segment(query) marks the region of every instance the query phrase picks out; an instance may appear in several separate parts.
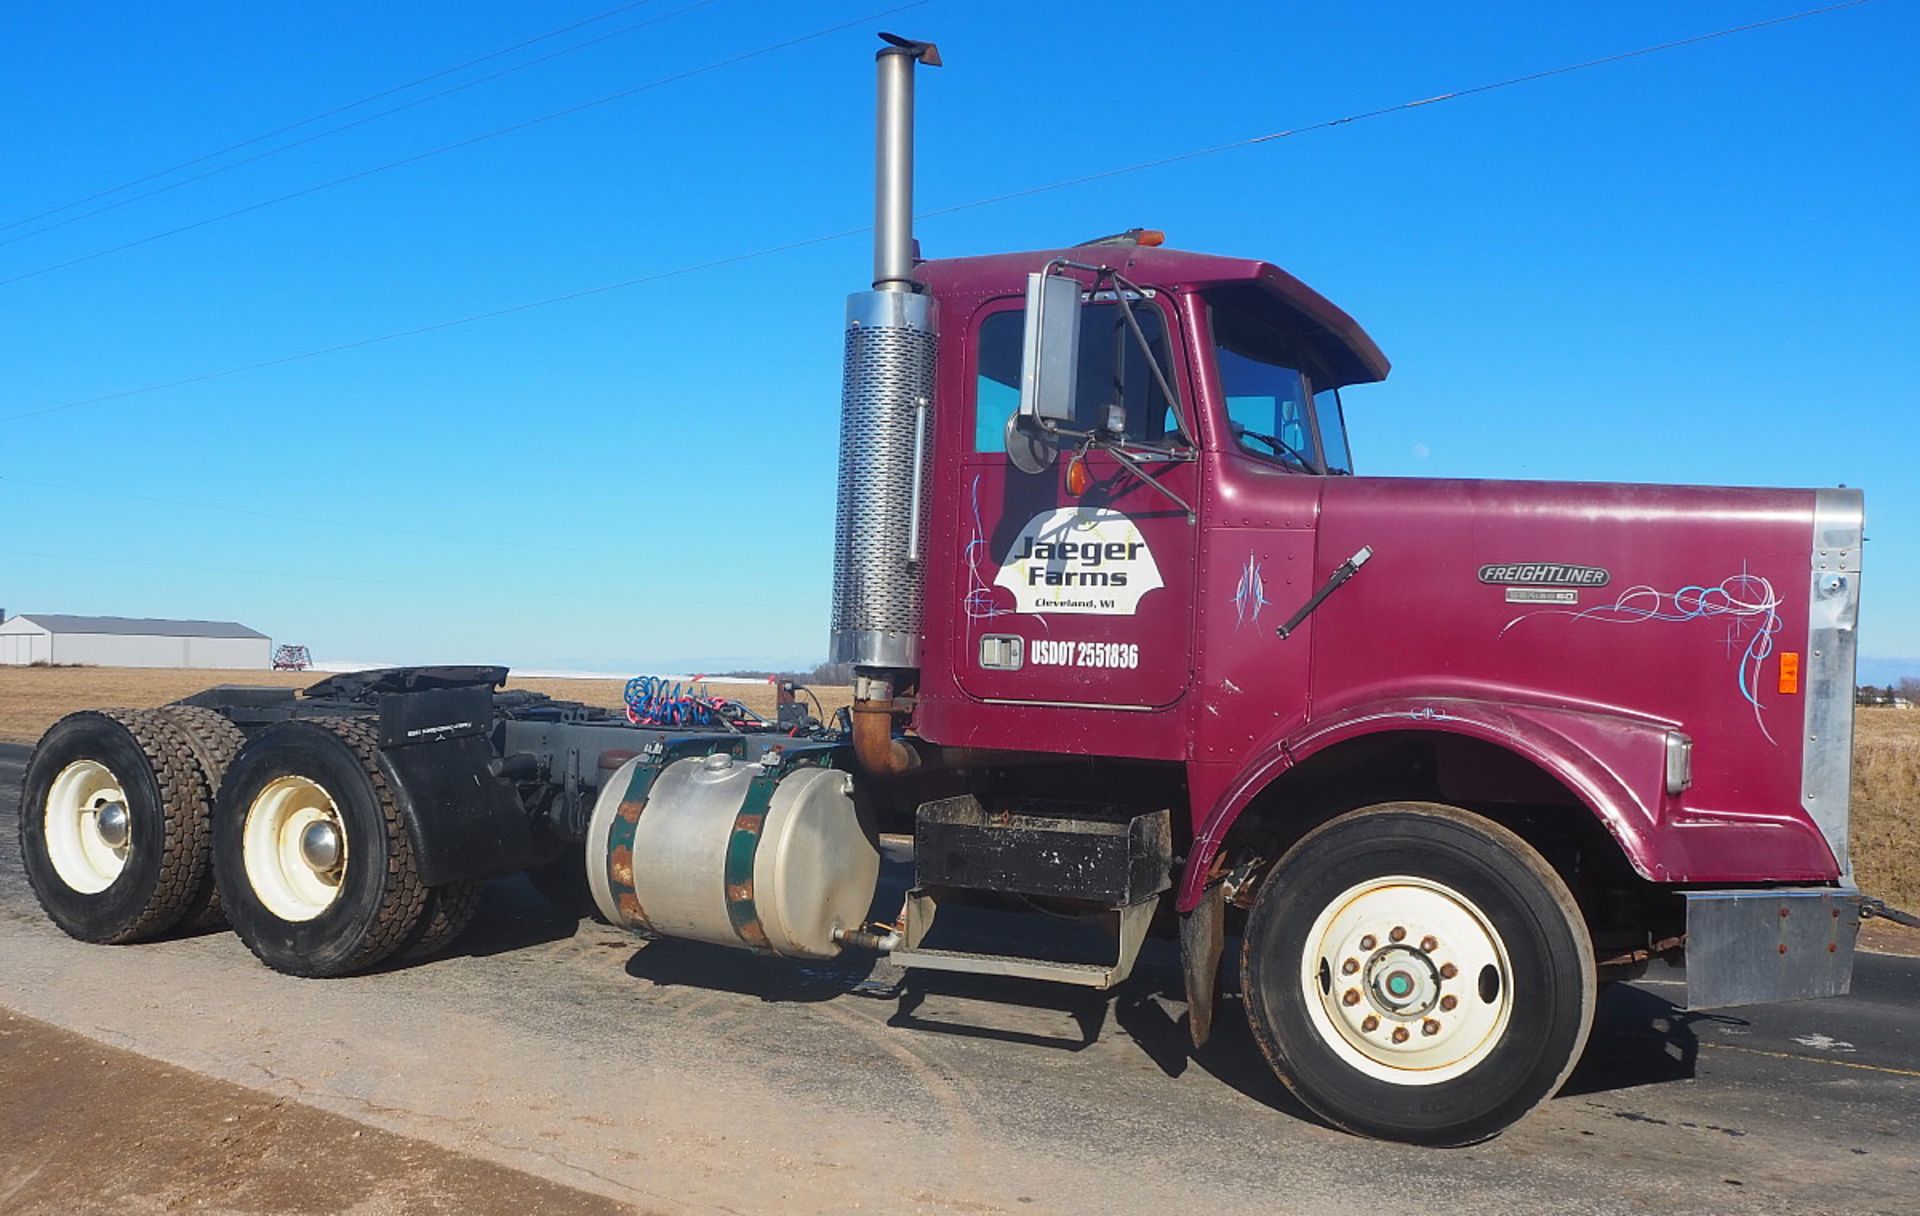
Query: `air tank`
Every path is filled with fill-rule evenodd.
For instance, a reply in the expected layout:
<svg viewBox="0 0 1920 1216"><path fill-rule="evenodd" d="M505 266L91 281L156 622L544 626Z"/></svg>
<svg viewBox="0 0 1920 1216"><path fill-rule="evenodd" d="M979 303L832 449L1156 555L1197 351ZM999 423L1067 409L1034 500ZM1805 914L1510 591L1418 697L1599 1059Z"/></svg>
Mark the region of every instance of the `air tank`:
<svg viewBox="0 0 1920 1216"><path fill-rule="evenodd" d="M674 761L636 791L634 777L644 759L631 759L601 787L586 840L588 877L597 905L610 921L635 930L794 958L832 958L840 952L837 931L861 929L877 888L878 851L855 811L850 773L812 765L789 770L720 754Z"/></svg>

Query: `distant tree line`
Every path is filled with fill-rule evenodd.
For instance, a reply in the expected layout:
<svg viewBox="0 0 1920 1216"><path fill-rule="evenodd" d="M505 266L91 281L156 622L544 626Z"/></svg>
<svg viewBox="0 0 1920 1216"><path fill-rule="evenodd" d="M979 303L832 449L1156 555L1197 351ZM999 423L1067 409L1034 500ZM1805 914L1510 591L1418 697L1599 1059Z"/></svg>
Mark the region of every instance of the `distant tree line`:
<svg viewBox="0 0 1920 1216"><path fill-rule="evenodd" d="M769 671L763 670L714 672L708 674L730 678L779 680L804 685L823 686L850 685L853 680L852 664L824 662L806 671Z"/></svg>
<svg viewBox="0 0 1920 1216"><path fill-rule="evenodd" d="M1856 704L1862 706L1892 706L1897 704L1920 705L1920 678L1906 677L1883 686L1861 685L1856 692Z"/></svg>

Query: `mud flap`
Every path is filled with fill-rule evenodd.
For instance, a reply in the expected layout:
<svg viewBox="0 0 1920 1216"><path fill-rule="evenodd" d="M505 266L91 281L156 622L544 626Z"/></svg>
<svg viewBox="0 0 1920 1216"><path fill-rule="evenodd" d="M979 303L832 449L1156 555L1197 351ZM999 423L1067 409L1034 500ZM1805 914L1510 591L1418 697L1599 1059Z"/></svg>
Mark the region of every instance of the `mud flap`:
<svg viewBox="0 0 1920 1216"><path fill-rule="evenodd" d="M1686 974L1686 1008L1703 1009L1839 996L1849 992L1856 939L1861 919L1861 897L1856 890L1829 887L1685 891L1687 919Z"/></svg>
<svg viewBox="0 0 1920 1216"><path fill-rule="evenodd" d="M1195 1049L1202 1047L1209 1039L1218 990L1218 978L1224 939L1224 886L1216 881L1204 889L1199 904L1180 917L1180 936L1184 977L1187 996L1190 1038Z"/></svg>
<svg viewBox="0 0 1920 1216"><path fill-rule="evenodd" d="M492 693L489 687L474 686L383 695L379 701L379 758L406 817L420 880L430 887L461 879L485 878L525 867L538 859L530 818L513 785L492 776L487 767L495 754L485 735L492 722Z"/></svg>

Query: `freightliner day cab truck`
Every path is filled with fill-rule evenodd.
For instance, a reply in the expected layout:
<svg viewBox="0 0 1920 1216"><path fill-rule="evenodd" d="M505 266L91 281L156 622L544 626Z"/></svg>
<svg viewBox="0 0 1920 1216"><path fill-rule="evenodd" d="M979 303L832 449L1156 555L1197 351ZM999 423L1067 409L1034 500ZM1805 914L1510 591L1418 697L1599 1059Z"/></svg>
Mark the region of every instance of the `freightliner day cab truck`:
<svg viewBox="0 0 1920 1216"><path fill-rule="evenodd" d="M443 949L467 924L486 878L532 867L581 869L602 916L640 931L799 959L882 952L904 967L1032 977L1100 988L1123 982L1148 934L1178 938L1193 1042L1205 1042L1230 972L1266 1060L1303 1102L1334 1124L1368 1136L1450 1145L1490 1137L1555 1092L1583 1052L1600 984L1682 956L1693 1007L1845 994L1861 910L1847 861L1849 770L1863 507L1858 491L1371 478L1350 463L1340 394L1388 375L1388 360L1351 317L1273 264L1168 249L1145 230L1056 250L919 261L910 231L915 67L939 62L932 45L893 39L881 50L874 284L847 302L831 651L855 670L854 702L838 727L729 721L683 729L499 688L505 668L413 668L330 677L304 691L218 688L162 710L77 712L47 731L27 769L20 844L32 886L58 926L85 941L128 943L223 917L264 963L294 976L333 976ZM1107 919L1114 953L1079 961L942 947L935 911L971 904ZM874 909L880 832L912 833L915 877L902 906Z"/></svg>

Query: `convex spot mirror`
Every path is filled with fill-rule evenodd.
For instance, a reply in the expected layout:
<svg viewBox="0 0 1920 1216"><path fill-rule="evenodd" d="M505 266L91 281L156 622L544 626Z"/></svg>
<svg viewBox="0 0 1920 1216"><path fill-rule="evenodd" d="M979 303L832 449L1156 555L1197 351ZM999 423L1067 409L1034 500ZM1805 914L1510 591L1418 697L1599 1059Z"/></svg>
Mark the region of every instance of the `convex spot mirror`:
<svg viewBox="0 0 1920 1216"><path fill-rule="evenodd" d="M1052 465L1058 453L1047 432L1051 424L1070 423L1075 419L1083 286L1075 279L1041 272L1028 274L1019 405L1017 413L1007 421L1006 441L1009 458L1022 472L1037 473Z"/></svg>

